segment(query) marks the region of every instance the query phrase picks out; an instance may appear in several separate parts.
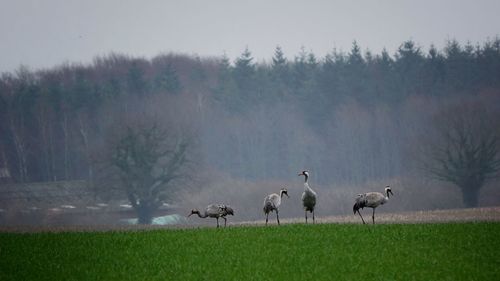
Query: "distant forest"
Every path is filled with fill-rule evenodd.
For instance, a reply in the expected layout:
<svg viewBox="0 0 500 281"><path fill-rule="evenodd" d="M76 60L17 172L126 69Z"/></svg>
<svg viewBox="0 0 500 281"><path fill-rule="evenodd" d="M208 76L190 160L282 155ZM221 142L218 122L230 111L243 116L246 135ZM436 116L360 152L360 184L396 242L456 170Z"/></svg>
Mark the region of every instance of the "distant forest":
<svg viewBox="0 0 500 281"><path fill-rule="evenodd" d="M407 176L419 169L418 154L440 116L447 112L460 115L462 106L475 107L490 114L488 118L496 125L490 128L500 132L500 38L476 44L463 44L451 39L441 51L432 46L425 50L413 41L404 41L393 55L383 50L380 54L364 51L355 41L348 53L334 50L324 58L303 50L291 59L279 45L270 61L256 62L248 48L234 62L225 57L200 57L169 53L147 59L115 54L97 57L90 64L68 63L50 69L34 70L21 66L17 71L2 74L0 80L0 168L2 177L12 182L31 182L88 179L94 178L107 139L117 125L150 114L181 131L188 130L195 139L196 149L195 158L200 171L208 171L216 175L249 180L273 180L296 179L299 171L306 168L312 171L314 181L320 183L354 183Z"/></svg>

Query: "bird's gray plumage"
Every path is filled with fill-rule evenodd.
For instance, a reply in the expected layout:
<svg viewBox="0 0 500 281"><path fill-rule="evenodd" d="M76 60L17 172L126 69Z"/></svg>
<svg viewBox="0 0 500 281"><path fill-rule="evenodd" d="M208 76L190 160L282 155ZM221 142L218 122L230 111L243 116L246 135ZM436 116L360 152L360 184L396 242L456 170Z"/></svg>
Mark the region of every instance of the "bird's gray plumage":
<svg viewBox="0 0 500 281"><path fill-rule="evenodd" d="M279 217L279 208L281 204L281 200L284 193L288 197L289 197L286 188L282 188L279 194L275 193L270 194L265 197L264 199L263 210L266 215L266 224L267 226L269 213L275 211L277 219L278 225L280 224Z"/></svg>
<svg viewBox="0 0 500 281"><path fill-rule="evenodd" d="M372 217L373 225L374 223L375 208L388 202L390 195L393 195L391 188L388 185L385 189L386 196L379 192L370 192L362 194L358 194L355 200L355 204L353 206L353 210L354 214L358 213L362 220L364 224L366 224L359 210L365 208L363 207L368 207L373 209Z"/></svg>
<svg viewBox="0 0 500 281"><path fill-rule="evenodd" d="M217 222L217 227L219 227L219 218L223 218L225 222L225 227L227 223L226 215L234 215L234 211L230 206L223 204L211 204L206 207L206 208L204 212L202 214L199 210L195 209L194 208L188 216L188 217L194 214L196 214L201 218L208 218L206 217L216 218Z"/></svg>
<svg viewBox="0 0 500 281"><path fill-rule="evenodd" d="M307 212L311 212L313 216L313 223L315 223L315 216L314 212L316 204L317 195L315 191L311 189L308 183L309 173L308 171L303 171L297 175L299 175L299 176L303 175L305 178L304 187L304 191L302 194L302 201L305 212L305 215L306 223L307 223L308 216L307 218Z"/></svg>

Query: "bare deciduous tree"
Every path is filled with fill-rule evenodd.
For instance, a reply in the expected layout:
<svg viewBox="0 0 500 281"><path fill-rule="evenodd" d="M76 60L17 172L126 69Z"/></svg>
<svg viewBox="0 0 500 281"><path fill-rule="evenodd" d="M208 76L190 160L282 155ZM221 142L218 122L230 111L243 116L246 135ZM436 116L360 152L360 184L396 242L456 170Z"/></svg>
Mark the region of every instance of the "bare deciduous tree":
<svg viewBox="0 0 500 281"><path fill-rule="evenodd" d="M116 135L111 142L108 158L109 164L117 172L120 183L134 209L136 210L139 224L150 224L155 211L164 203L163 199L168 198L164 192L171 191L175 183L189 178L188 165L189 167L188 153L191 148L191 138L175 134L161 127L157 121L134 126L128 125Z"/></svg>
<svg viewBox="0 0 500 281"><path fill-rule="evenodd" d="M435 178L452 183L461 189L465 207L477 207L478 199L480 190L488 180L497 177L497 173L500 169L500 161L498 149L499 137L491 124L493 117L488 115L488 110L482 105L471 103L466 103L453 107L437 115L435 119L435 126L437 130L436 136L438 136L430 146L429 160L425 168Z"/></svg>

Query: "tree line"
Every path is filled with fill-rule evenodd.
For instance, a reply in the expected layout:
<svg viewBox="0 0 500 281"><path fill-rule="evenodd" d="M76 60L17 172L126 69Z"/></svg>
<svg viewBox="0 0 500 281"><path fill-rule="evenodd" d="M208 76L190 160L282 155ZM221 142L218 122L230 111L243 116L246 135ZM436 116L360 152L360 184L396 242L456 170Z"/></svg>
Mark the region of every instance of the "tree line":
<svg viewBox="0 0 500 281"><path fill-rule="evenodd" d="M431 122L426 114L436 111L446 102L460 100L477 100L490 101L500 94L500 39L496 38L477 45L450 40L441 51L431 45L426 51L413 41L404 41L393 55L383 50L380 54L364 51L355 41L348 52L334 50L323 58L303 49L290 60L278 45L271 60L257 63L248 47L233 62L224 56L203 58L176 54L162 54L150 59L114 54L95 58L91 64L67 63L50 69L34 70L22 66L17 71L1 74L0 83L0 166L17 182L93 179L107 139L117 124L123 123L132 112L135 119L152 112L162 115L160 121L196 132L197 162L235 177L251 179L280 179L306 166L318 175L318 181L324 183L336 181L353 182L400 175L406 172L408 143L419 143L413 137Z"/></svg>

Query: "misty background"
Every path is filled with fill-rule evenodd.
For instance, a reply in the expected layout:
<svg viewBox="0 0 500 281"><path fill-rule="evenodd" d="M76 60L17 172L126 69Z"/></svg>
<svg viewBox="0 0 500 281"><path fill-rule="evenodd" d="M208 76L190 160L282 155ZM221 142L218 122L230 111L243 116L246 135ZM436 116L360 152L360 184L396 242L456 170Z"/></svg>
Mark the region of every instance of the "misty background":
<svg viewBox="0 0 500 281"><path fill-rule="evenodd" d="M143 128L160 129L166 153L186 143L180 176L166 183L154 199L169 208L164 212L187 215L192 208L202 209L210 203L227 203L235 209L234 221L263 219L262 204L265 196L286 186L291 199L285 198L280 213L283 218L304 216L300 200L304 180L296 175L304 169L310 172L310 185L318 194L317 216L350 215L356 193L381 190L389 184L395 194L384 212L466 207L462 192L453 182L440 180L429 171L437 158L434 148L450 146L446 137L455 117L460 116L474 124L470 135L500 134L500 42L493 12L498 5L497 1L482 1L472 4L441 1L431 8L423 2L339 3L335 1L310 5L277 1L272 3L240 3L196 1L162 6L154 1L139 8L127 2L119 5L110 1L103 6L74 2L58 6L56 2L18 1L3 3L6 9L0 9L0 34L7 39L1 44L0 113L0 219L13 221L20 214L36 216L36 222L44 222L65 203L66 210L82 208L88 212L105 204L133 202L119 162L121 144ZM478 206L494 206L500 203L499 177L493 177L480 186ZM488 147L495 161L500 143ZM161 168L153 165L151 173L162 173ZM212 223L195 219L195 223ZM456 35L448 30L464 32ZM92 213L95 219L103 214Z"/></svg>
<svg viewBox="0 0 500 281"><path fill-rule="evenodd" d="M124 125L132 127L158 122L172 134L187 136L191 140L188 152L190 161L189 180L169 185L163 199L186 213L193 207L201 208L212 202L226 203L234 207L237 213L235 220L260 219L262 201L265 195L287 186L291 199L284 202L282 217L301 216L300 197L303 181L296 175L305 168L311 172L310 184L319 194L317 215L349 214L355 194L392 186L396 196L385 210L412 210L463 207L460 190L449 183L435 180L423 168L429 161L423 157L430 139L439 139L439 120L445 120L442 114L465 115L464 107L477 109L469 118L480 112L491 126L486 129L499 133L500 40L496 39L472 46L451 40L442 51L431 47L426 52L411 41L403 42L395 54L362 52L355 41L348 53L334 51L324 58L304 50L288 61L279 46L270 63L255 63L250 50L246 48L234 62L225 57L205 58L174 54L159 55L150 60L117 54L95 58L92 64L68 64L47 70L33 71L23 68L11 73L4 73L0 79L1 107L1 123L0 162L13 183L84 180L92 183L96 198L107 200L126 197L125 193L117 192L107 180L107 170L102 168L103 156L109 153L118 128ZM499 203L498 181L491 181L481 191L479 205L495 205Z"/></svg>

